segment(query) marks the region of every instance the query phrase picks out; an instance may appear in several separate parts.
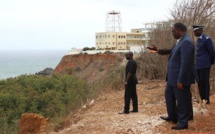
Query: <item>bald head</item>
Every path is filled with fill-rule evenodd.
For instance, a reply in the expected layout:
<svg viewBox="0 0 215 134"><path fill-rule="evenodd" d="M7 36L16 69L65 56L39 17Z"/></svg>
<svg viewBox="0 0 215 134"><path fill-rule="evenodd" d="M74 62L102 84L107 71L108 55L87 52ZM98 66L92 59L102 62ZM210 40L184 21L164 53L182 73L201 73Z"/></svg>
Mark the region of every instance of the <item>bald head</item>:
<svg viewBox="0 0 215 134"><path fill-rule="evenodd" d="M133 58L133 53L131 52L126 52L125 55L126 59L129 60Z"/></svg>
<svg viewBox="0 0 215 134"><path fill-rule="evenodd" d="M133 52L126 52L125 55L129 55L133 57Z"/></svg>

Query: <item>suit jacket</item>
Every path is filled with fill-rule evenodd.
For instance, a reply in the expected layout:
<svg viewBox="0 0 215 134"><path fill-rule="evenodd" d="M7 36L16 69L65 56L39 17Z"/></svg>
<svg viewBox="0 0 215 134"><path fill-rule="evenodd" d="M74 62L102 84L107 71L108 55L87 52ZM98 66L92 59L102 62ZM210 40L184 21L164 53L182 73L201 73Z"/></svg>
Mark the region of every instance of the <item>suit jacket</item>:
<svg viewBox="0 0 215 134"><path fill-rule="evenodd" d="M192 40L188 34L184 34L186 35L183 35L177 44L178 45L175 45L171 52L168 62L167 69L167 83L173 86L177 86L178 81L184 85L189 85L193 83L194 83L193 66L194 68L194 45Z"/></svg>
<svg viewBox="0 0 215 134"><path fill-rule="evenodd" d="M158 49L158 54L162 55L166 55L171 53L172 51L172 49Z"/></svg>
<svg viewBox="0 0 215 134"><path fill-rule="evenodd" d="M214 65L214 46L212 41L209 37L204 34L202 34L198 39L196 53L196 68L199 69L210 68L213 63Z"/></svg>

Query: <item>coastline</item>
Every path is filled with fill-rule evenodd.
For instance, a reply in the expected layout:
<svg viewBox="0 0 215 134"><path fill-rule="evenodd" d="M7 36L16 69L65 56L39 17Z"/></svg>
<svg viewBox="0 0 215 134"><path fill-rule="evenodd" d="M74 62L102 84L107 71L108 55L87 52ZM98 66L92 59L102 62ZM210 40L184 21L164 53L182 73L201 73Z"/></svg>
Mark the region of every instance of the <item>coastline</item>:
<svg viewBox="0 0 215 134"><path fill-rule="evenodd" d="M9 50L1 50L0 53L0 61L1 65L0 72L0 80L4 80L4 79L16 77L22 75L29 75L34 74L45 69L46 68L51 68L55 69L55 68L58 64L64 55L66 55L68 51L66 50L15 50L7 51Z"/></svg>

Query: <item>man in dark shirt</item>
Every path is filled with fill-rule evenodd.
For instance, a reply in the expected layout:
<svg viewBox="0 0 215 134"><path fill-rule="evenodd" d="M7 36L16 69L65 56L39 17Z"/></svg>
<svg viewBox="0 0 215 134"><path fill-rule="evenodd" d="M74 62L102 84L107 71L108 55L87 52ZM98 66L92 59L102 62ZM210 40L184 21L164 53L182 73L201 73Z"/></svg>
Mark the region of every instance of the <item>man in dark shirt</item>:
<svg viewBox="0 0 215 134"><path fill-rule="evenodd" d="M124 110L118 113L121 114L128 114L129 112L130 103L130 99L132 99L133 109L131 112L138 112L138 102L136 88L137 80L136 75L137 65L133 58L133 53L131 52L127 52L125 55L125 56L128 61L127 66L126 64L125 80L125 84L124 82L125 87L124 104L125 102L124 106Z"/></svg>

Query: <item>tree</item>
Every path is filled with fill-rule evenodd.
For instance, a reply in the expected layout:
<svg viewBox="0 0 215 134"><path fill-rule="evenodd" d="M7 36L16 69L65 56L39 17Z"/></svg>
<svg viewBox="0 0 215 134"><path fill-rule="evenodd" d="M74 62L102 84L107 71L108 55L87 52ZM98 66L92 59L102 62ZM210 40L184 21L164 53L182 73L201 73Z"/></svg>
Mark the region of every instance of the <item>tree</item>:
<svg viewBox="0 0 215 134"><path fill-rule="evenodd" d="M85 47L81 50L86 51L90 49L87 47Z"/></svg>
<svg viewBox="0 0 215 134"><path fill-rule="evenodd" d="M164 22L161 23L166 24L170 23L168 24L170 25L163 25L168 27L157 27L152 31L151 36L150 44L153 44L159 47L164 48L171 48L175 41L174 40L171 35L171 28L172 28L171 24L178 22L184 23L187 27L188 28L188 32L193 38L195 41L193 33L192 25L204 25L204 32L211 37L214 42L215 42L215 31L214 33L215 25L215 0L177 0L174 5L174 8L170 10L171 17L168 21Z"/></svg>
<svg viewBox="0 0 215 134"><path fill-rule="evenodd" d="M192 34L192 30L191 26L194 25L203 25L205 26L204 31L214 39L215 37L214 28L215 30L215 0L179 0L181 1L176 1L174 8L171 10L170 11L172 18L175 22L181 22L187 25L188 27L189 33Z"/></svg>
<svg viewBox="0 0 215 134"><path fill-rule="evenodd" d="M172 37L171 33L173 23L179 22L183 23L187 26L188 30L188 32L193 38L195 41L194 37L192 25L205 25L204 32L212 38L215 43L215 31L214 33L215 25L215 0L177 0L173 9L170 10L171 19L170 17L168 21L162 22L157 22L155 27L151 32L151 34L149 44L157 46L159 48L172 48L175 42L177 41ZM157 68L161 68L162 67L161 71L165 71L165 67L160 65L167 64L167 60L164 58L158 58L156 59L152 59L150 64L155 63L160 63L157 67Z"/></svg>
<svg viewBox="0 0 215 134"><path fill-rule="evenodd" d="M90 50L95 50L97 48L93 47L89 48L90 47L85 47L81 50L85 51Z"/></svg>

